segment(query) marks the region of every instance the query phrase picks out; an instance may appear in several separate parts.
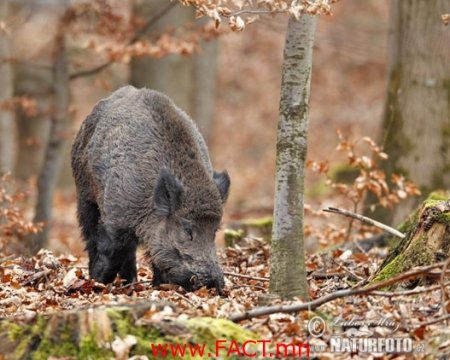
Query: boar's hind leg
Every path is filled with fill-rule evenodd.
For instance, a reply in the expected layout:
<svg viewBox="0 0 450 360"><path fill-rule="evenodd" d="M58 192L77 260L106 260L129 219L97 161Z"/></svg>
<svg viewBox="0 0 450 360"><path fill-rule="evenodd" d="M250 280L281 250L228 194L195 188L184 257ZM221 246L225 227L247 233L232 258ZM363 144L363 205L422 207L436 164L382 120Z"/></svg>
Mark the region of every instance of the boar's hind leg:
<svg viewBox="0 0 450 360"><path fill-rule="evenodd" d="M137 244L137 238L131 230L113 230L107 231L101 223L98 225L98 232L96 241L97 249L97 253L90 273L91 277L102 283L111 283L119 272L121 277L128 282L133 282L136 278L136 268L135 255Z"/></svg>
<svg viewBox="0 0 450 360"><path fill-rule="evenodd" d="M92 268L94 264L95 260L97 256L97 244L96 244L98 236L98 226L100 218L100 213L97 204L91 201L87 201L83 199L80 193L78 200L78 219L80 224L82 236L86 242L86 248L88 252L89 258L89 271L92 275Z"/></svg>

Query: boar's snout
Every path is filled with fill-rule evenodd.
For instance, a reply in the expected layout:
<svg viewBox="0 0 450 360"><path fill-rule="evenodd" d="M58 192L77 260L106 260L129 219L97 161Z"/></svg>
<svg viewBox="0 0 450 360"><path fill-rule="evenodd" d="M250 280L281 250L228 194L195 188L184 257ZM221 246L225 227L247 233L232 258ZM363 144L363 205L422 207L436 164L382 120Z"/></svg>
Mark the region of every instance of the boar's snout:
<svg viewBox="0 0 450 360"><path fill-rule="evenodd" d="M220 295L224 286L224 280L223 273L217 265L214 265L209 271L205 273L201 272L195 274L189 279L191 290L195 290L205 286L209 288L216 288Z"/></svg>
<svg viewBox="0 0 450 360"><path fill-rule="evenodd" d="M191 271L193 270L182 266L178 266L162 271L155 266L153 266L153 284L156 286L166 283L176 284L181 286L188 291L194 291L205 286L209 288L216 288L218 293L221 294L224 287L224 280L223 273L218 264L209 264L196 271Z"/></svg>

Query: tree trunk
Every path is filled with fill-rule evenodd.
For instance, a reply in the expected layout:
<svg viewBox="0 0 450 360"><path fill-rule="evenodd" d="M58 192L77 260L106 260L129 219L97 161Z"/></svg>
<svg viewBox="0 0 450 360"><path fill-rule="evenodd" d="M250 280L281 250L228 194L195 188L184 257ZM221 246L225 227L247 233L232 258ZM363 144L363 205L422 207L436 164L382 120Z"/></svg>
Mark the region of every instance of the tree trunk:
<svg viewBox="0 0 450 360"><path fill-rule="evenodd" d="M148 302L128 305L107 306L58 312L50 315L38 315L33 319L13 319L0 321L0 358L8 360L25 359L126 359L136 356L136 358L164 358L163 350L166 349L168 357L173 358L171 350L178 344L181 348L186 347L187 358L191 358L190 344L197 344L205 353L198 358L207 357L208 353L215 354L218 338L228 342L234 341L239 344L255 339L257 335L228 320L203 317L186 319L181 319L174 316L157 320L152 317L162 311L169 313L169 307L176 315L176 309L167 302ZM225 357L226 349L219 354Z"/></svg>
<svg viewBox="0 0 450 360"><path fill-rule="evenodd" d="M0 175L12 172L14 161L14 113L9 110L0 110ZM2 59L7 59L11 56L9 38L6 34L0 34L0 77L1 81L0 92L0 102L10 100L13 98L13 71L11 63ZM8 10L9 4L3 0L0 4L0 17L7 21L9 12Z"/></svg>
<svg viewBox="0 0 450 360"><path fill-rule="evenodd" d="M307 298L307 286L305 268L303 222L304 209L303 204L305 162L307 150L307 138L311 72L312 68L312 56L316 19L308 15L302 15L299 21L292 18L289 21L285 43L280 106L280 119L278 127L277 143L275 200L270 279L270 291L285 298L300 296Z"/></svg>
<svg viewBox="0 0 450 360"><path fill-rule="evenodd" d="M401 173L419 185L423 194L422 201L432 190L450 188L450 75L448 70L450 62L449 29L442 24L441 15L447 12L450 4L448 0L436 0L432 1L414 0L409 1L393 0L391 4L391 27L389 77L383 127L382 143L390 158L382 164L389 178L392 173ZM384 223L398 224L419 202L418 198L412 198L397 205L394 212L381 208L369 215ZM370 197L366 203L373 203L374 199Z"/></svg>
<svg viewBox="0 0 450 360"><path fill-rule="evenodd" d="M50 127L50 117L52 102L52 72L50 67L51 61L52 44L54 39L57 22L59 6L36 2L11 2L13 15L18 14L19 19L21 13L29 13L26 21L14 31L11 44L13 57L24 61L14 65L14 95L19 96L27 96L36 101L37 107L36 115L28 113L19 108L16 113L18 138L17 157L15 168L15 177L21 180L26 180L38 174L42 164Z"/></svg>
<svg viewBox="0 0 450 360"><path fill-rule="evenodd" d="M172 98L174 102L194 119L206 141L208 141L211 133L215 107L215 100L217 44L216 40L202 44L202 50L200 54L196 54L191 57L176 55L171 55L158 59L146 57L132 59L130 83L137 87L148 87L163 92ZM159 20L155 24L146 34L161 32L170 27L179 27L195 20L195 10L191 7L184 7L179 4ZM150 18L160 9L167 4L167 0L140 2L133 10L135 16L143 17L145 19Z"/></svg>
<svg viewBox="0 0 450 360"><path fill-rule="evenodd" d="M63 24L61 30L55 41L55 58L53 68L53 104L54 102L50 133L43 164L39 174L38 183L38 195L35 210L35 215L34 222L44 222L44 227L42 231L29 237L29 242L28 246L31 253L35 253L46 244L50 227L50 223L52 216L53 198L64 153L64 146L68 137L69 129L69 115L68 110L70 99L68 68L66 56Z"/></svg>
<svg viewBox="0 0 450 360"><path fill-rule="evenodd" d="M193 55L193 85L194 89L192 93L192 115L207 143L209 144L212 132L214 116L215 116L217 72L217 63L218 41L215 40L202 43L202 53Z"/></svg>
<svg viewBox="0 0 450 360"><path fill-rule="evenodd" d="M137 87L148 87L162 92L171 97L178 106L191 115L192 115L192 105L191 98L193 90L193 84L192 79L193 67L192 58L175 55L171 55L158 59L148 57L134 58L131 63L131 84ZM156 34L170 27L179 27L190 21L194 21L194 10L190 7L185 7L180 4L178 4L163 17L157 21L147 34ZM159 0L155 1L144 1L137 4L133 10L134 15L145 19L149 18L159 9L167 4L167 0Z"/></svg>
<svg viewBox="0 0 450 360"><path fill-rule="evenodd" d="M436 262L442 261L450 256L450 193L432 193L427 200L425 200L421 206L408 217L400 227L401 231L406 234L406 237L400 240L392 249L380 267L373 281L375 282L387 279L409 270L416 266L431 265Z"/></svg>

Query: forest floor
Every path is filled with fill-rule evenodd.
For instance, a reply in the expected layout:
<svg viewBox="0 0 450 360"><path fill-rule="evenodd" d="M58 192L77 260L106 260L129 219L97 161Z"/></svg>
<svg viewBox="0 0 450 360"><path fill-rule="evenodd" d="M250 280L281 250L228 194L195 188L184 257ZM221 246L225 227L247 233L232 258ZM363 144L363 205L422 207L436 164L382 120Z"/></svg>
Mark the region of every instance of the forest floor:
<svg viewBox="0 0 450 360"><path fill-rule="evenodd" d="M1 259L0 270L0 317L13 318L20 316L30 319L41 313L49 313L100 305L129 304L135 302L169 300L177 308L173 311L161 310L161 314L155 316L161 321L185 317L207 316L217 318L227 318L232 314L241 313L258 306L263 296L268 293L268 276L270 247L262 239L246 238L234 246L220 250L221 265L226 274L226 288L220 297L214 289L203 288L193 292L187 292L174 284L153 288L151 284L152 274L143 257L139 260L138 281L130 286L124 286L118 280L113 284L107 286L89 281L85 258L70 256L55 256L51 251L43 250L33 258L18 257ZM255 332L260 339L271 339L273 343L308 343L320 359L346 358L396 358L445 358L444 354L450 354L450 330L443 318L441 285L432 285L431 281L440 277L438 272L428 277L428 282L411 292L402 287L392 291L380 291L367 295L345 297L326 303L315 310L296 313L279 313L243 321L240 325ZM375 272L385 253L374 247L368 254L350 250L335 250L309 256L307 262L309 293L311 301L344 289L350 289ZM341 354L330 354L330 337L351 338L403 338L412 346L411 353L397 354L364 354L348 350ZM307 323L318 314L325 320L326 324L323 332L316 334Z"/></svg>
<svg viewBox="0 0 450 360"><path fill-rule="evenodd" d="M177 305L177 311L161 314L161 318L184 316L206 316L228 318L231 314L257 307L268 290L270 246L260 239L248 238L232 247L223 247L223 230L218 238L221 264L224 272L247 276L227 275L225 292L221 297L212 290L203 289L189 293L175 286L151 287L152 274L143 257L139 259L139 282L129 287L119 283L109 286L94 283L88 279L87 259L76 222L76 209L73 185L69 190L59 191L55 200L54 223L49 244L53 252L44 250L34 258L16 256L0 258L0 317L33 316L40 313L49 313L102 304L123 304L135 301L165 299ZM232 188L224 219L224 227L244 219L271 215L273 205L276 129L278 118L279 85L285 22L263 21L248 27L244 34L231 35L220 39L218 98L214 132L210 147L214 164L219 169L228 168L232 179ZM338 140L336 134L337 127L352 140L370 134L376 139L382 115L385 90L386 66L387 1L347 0L336 5L334 17L319 20L314 57L308 158L316 160L330 160L332 166L339 167L344 162L334 150ZM315 312L281 313L243 321L242 325L257 332L261 338L282 342L304 341L319 348L329 349L331 336L351 337L352 325L342 326L341 320L361 319L368 322L357 327L357 336L408 338L412 341L414 354L368 355L353 353L340 354L341 358L436 358L450 356L450 330L445 321L438 321L446 314L442 302L443 293L434 275L412 293L405 288L412 283L403 283L403 287L375 294L345 297L323 304ZM350 250L343 243L348 223L344 220L320 215L320 209L330 205L349 207L346 199L333 193L316 174L308 173L306 181L306 216L305 227L310 298L315 299L352 287L375 272L387 251L375 248L366 253ZM99 92L86 91L86 86L74 94L78 107L76 129L98 98ZM308 330L308 320L319 314L327 320L327 329L321 336L314 337ZM338 359L337 354L321 352L320 358ZM361 230L359 238L368 237L372 232Z"/></svg>

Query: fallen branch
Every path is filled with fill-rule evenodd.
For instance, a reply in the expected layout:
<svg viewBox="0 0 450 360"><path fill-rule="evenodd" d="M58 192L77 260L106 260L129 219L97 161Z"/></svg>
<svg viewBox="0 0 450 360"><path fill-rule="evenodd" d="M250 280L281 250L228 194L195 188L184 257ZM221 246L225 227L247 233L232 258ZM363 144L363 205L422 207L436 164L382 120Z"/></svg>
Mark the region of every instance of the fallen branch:
<svg viewBox="0 0 450 360"><path fill-rule="evenodd" d="M232 314L229 318L231 321L238 322L256 317L278 313L288 313L304 311L311 311L322 305L337 299L357 295L362 295L370 293L375 290L392 285L404 280L428 273L430 271L443 265L445 263L441 262L439 263L414 269L394 277L369 286L364 288L353 288L339 291L305 303L296 303L288 305L278 305L263 307L258 307L245 312Z"/></svg>
<svg viewBox="0 0 450 360"><path fill-rule="evenodd" d="M148 284L154 282L151 280L141 280L143 281L138 281L126 284L121 286L116 289L121 290L138 285Z"/></svg>
<svg viewBox="0 0 450 360"><path fill-rule="evenodd" d="M44 270L37 272L32 275L26 280L21 283L21 286L25 286L30 284L37 280L47 276L51 271L52 270Z"/></svg>
<svg viewBox="0 0 450 360"><path fill-rule="evenodd" d="M193 302L189 299L183 295L175 291L174 294L178 297L183 300L190 305L195 308L196 308L199 306Z"/></svg>
<svg viewBox="0 0 450 360"><path fill-rule="evenodd" d="M332 207L328 207L327 209L323 209L324 212L339 214L348 217L356 219L362 222L379 228L401 239L405 238L405 234L402 233L395 229L377 221L367 217L352 212L348 210Z"/></svg>
<svg viewBox="0 0 450 360"><path fill-rule="evenodd" d="M360 280L360 277L356 276L355 275L350 273L335 272L332 272L328 273L312 273L307 276L313 279L320 280L322 280L331 279L336 277L339 278L347 277L353 280Z"/></svg>
<svg viewBox="0 0 450 360"><path fill-rule="evenodd" d="M434 285L429 287L411 290L399 291L393 292L377 291L373 291L370 295L374 296L389 297L387 298L402 296L407 296L416 295L429 292L435 291L441 289L442 289L442 284L437 284L439 285ZM444 285L445 287L450 286L450 282L446 282Z"/></svg>
<svg viewBox="0 0 450 360"><path fill-rule="evenodd" d="M224 275L241 278L253 280L260 281L269 282L270 280L269 278L261 277L255 277L253 276L236 273L230 272L224 272L223 271Z"/></svg>

